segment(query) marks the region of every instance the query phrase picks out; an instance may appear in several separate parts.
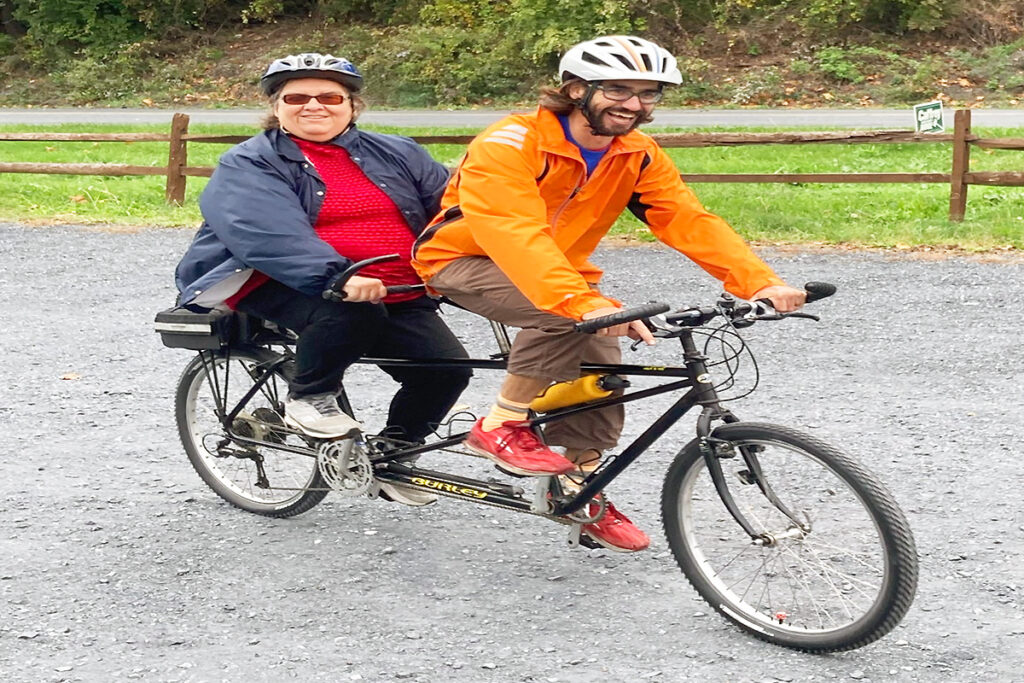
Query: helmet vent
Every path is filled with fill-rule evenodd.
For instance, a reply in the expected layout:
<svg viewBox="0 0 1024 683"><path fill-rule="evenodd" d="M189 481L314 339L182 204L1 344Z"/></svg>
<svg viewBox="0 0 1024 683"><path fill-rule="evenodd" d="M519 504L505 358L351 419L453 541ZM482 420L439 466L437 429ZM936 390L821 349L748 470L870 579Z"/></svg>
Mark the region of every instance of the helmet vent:
<svg viewBox="0 0 1024 683"><path fill-rule="evenodd" d="M600 59L588 52L584 52L581 56L582 60L588 63L606 67L610 66L608 63Z"/></svg>
<svg viewBox="0 0 1024 683"><path fill-rule="evenodd" d="M617 54L612 55L619 61L621 62L623 66L632 71L636 71L636 68L634 64L624 56Z"/></svg>

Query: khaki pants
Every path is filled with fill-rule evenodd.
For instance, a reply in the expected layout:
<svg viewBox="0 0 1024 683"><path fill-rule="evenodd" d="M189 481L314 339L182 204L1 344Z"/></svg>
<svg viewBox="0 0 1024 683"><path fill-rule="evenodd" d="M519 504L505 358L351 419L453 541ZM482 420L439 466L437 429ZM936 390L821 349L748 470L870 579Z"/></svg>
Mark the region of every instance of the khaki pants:
<svg viewBox="0 0 1024 683"><path fill-rule="evenodd" d="M522 328L512 344L508 365L509 374L553 381L567 381L580 377L580 363L618 364L622 361L618 338L581 334L574 331L574 320L538 310L500 270L491 260L484 257L464 257L453 262L431 278L429 285L448 298L475 313L510 326ZM599 410L591 411L547 424L544 429L546 441L550 444L574 449L593 448L604 450L616 446L624 421L624 406L612 406Z"/></svg>

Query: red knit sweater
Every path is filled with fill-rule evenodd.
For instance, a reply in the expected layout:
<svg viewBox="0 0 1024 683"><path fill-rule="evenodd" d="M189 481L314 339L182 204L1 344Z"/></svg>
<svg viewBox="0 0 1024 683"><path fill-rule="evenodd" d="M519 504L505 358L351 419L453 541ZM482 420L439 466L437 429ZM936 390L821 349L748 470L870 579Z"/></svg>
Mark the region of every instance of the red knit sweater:
<svg viewBox="0 0 1024 683"><path fill-rule="evenodd" d="M386 285L417 284L421 281L410 265L411 251L415 238L394 202L364 174L345 149L328 143L319 143L293 138L326 185L324 201L314 227L318 236L347 258L356 261L386 254L399 253L399 259L369 266L359 271L360 276L378 278ZM225 302L232 308L249 293L270 279L259 271L253 273L240 290ZM411 300L424 294L414 292L389 296L383 301L390 303Z"/></svg>

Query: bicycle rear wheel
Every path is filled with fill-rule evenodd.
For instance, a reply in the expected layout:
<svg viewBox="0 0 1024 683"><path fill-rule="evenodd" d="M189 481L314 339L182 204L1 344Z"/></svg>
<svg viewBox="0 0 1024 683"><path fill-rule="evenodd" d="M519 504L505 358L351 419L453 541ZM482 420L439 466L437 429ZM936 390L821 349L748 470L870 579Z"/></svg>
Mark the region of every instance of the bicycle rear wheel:
<svg viewBox="0 0 1024 683"><path fill-rule="evenodd" d="M762 640L805 651L830 652L859 648L885 635L899 623L913 600L917 579L917 555L909 525L891 495L870 473L846 455L815 438L787 428L764 424L736 423L715 428L711 438L729 490L743 514L769 542L758 546L730 515L716 489L697 440L690 442L678 455L667 473L662 496L663 521L668 542L682 571L704 599L722 615ZM753 454L770 489L798 521L793 520L767 498L743 453Z"/></svg>
<svg viewBox="0 0 1024 683"><path fill-rule="evenodd" d="M176 393L176 418L181 440L193 467L211 489L226 501L244 510L269 517L289 517L309 510L325 497L329 489L318 469L315 449L282 423L283 401L287 392L287 381L278 368L237 414L228 433L218 417L220 410L231 411L280 355L269 350L254 349L245 351L233 350L195 357L183 371ZM281 446L298 448L302 453L284 451ZM246 442L236 437L256 440L256 444Z"/></svg>

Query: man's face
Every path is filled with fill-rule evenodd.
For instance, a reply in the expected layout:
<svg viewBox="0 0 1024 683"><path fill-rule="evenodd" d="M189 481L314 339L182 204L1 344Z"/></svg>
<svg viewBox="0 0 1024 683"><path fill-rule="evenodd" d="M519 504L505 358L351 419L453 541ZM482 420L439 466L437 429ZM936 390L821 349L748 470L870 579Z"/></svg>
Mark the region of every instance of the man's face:
<svg viewBox="0 0 1024 683"><path fill-rule="evenodd" d="M637 127L654 109L656 103L643 104L641 98L649 99L654 97L650 94L659 91L658 83L639 80L602 81L595 89L587 108L591 127L596 135L607 136L617 136L626 134Z"/></svg>

